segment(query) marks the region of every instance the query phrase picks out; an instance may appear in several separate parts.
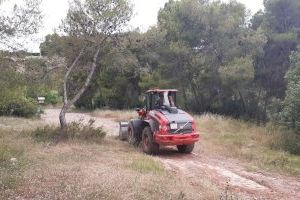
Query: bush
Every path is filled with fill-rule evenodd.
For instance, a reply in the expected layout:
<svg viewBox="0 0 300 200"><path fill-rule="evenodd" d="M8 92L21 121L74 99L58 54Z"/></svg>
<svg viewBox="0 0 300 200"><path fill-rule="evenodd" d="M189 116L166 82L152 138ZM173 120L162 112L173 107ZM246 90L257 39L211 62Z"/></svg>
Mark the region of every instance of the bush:
<svg viewBox="0 0 300 200"><path fill-rule="evenodd" d="M24 98L20 97L22 98L17 98L9 100L0 100L0 115L12 115L20 117L31 117L38 113L38 108L37 103L34 102L34 100Z"/></svg>
<svg viewBox="0 0 300 200"><path fill-rule="evenodd" d="M299 135L283 126L278 125L276 122L269 122L266 127L268 135L267 145L272 149L278 150L282 150L286 152L288 152L295 155L300 155L300 135Z"/></svg>
<svg viewBox="0 0 300 200"><path fill-rule="evenodd" d="M297 135L292 133L286 132L288 133L279 133L272 135L272 136L268 142L268 144L272 150L273 149L278 150L282 150L290 153L296 155L300 155L300 137Z"/></svg>
<svg viewBox="0 0 300 200"><path fill-rule="evenodd" d="M102 141L106 134L106 132L100 127L97 128L93 127L94 121L95 120L90 120L88 124L86 125L83 124L79 122L73 122L68 125L66 136L67 139L85 141L97 143L99 143ZM52 126L46 125L48 126L38 128L32 132L31 131L31 136L38 142L48 142L55 141L58 137L60 133L60 128L58 127Z"/></svg>
<svg viewBox="0 0 300 200"><path fill-rule="evenodd" d="M287 85L286 95L282 105L283 105L282 111L279 114L281 122L286 126L291 129L292 129L300 135L300 100L299 102L300 94L300 53L296 52L298 53L293 53L291 56L291 66L287 73L286 72L285 78Z"/></svg>
<svg viewBox="0 0 300 200"><path fill-rule="evenodd" d="M55 105L60 102L60 100L59 93L57 91L53 90L49 91L45 96L45 98L46 104L50 104Z"/></svg>
<svg viewBox="0 0 300 200"><path fill-rule="evenodd" d="M87 125L82 125L82 124L77 122L73 122L69 124L67 134L68 132L68 137L72 139L76 139L88 141L93 141L97 143L103 141L101 140L105 137L106 133L102 128L103 127L94 128L93 125L95 121L91 119Z"/></svg>
<svg viewBox="0 0 300 200"><path fill-rule="evenodd" d="M47 126L42 127L38 127L38 128L31 132L31 136L33 137L35 141L40 142L54 141L54 139L58 136L59 132L60 129L58 127L52 126L47 125Z"/></svg>
<svg viewBox="0 0 300 200"><path fill-rule="evenodd" d="M9 104L10 110L11 110L13 115L23 117L30 117L34 116L37 112L38 110L37 105L33 100L25 99L24 100L18 101L13 102Z"/></svg>

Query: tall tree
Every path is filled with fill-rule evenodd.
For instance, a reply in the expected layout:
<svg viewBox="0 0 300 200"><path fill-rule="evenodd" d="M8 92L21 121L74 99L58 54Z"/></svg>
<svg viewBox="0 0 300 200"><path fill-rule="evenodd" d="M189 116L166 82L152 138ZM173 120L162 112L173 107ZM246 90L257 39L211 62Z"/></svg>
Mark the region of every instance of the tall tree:
<svg viewBox="0 0 300 200"><path fill-rule="evenodd" d="M291 56L291 66L287 73L285 77L287 84L286 96L283 102L282 109L280 113L280 120L288 127L294 130L299 134L300 132L300 53L298 52L294 52Z"/></svg>
<svg viewBox="0 0 300 200"><path fill-rule="evenodd" d="M104 48L105 42L110 40L115 33L123 28L123 27L129 20L132 14L131 7L126 0L87 0L83 1L79 0L74 0L71 4L66 18L63 22L62 27L65 32L74 40L80 42L76 44L78 48L77 54L74 58L69 67L67 67L64 78L64 103L59 116L61 127L61 137L64 137L67 127L65 115L68 109L75 103L76 103L89 86L94 73L98 65L100 53ZM72 71L74 71L76 66L83 57L84 56L85 61L87 58L90 62L86 63L91 65L83 85L76 91L71 91L73 94L71 98L68 94L68 83Z"/></svg>
<svg viewBox="0 0 300 200"><path fill-rule="evenodd" d="M252 19L252 29L263 29L268 39L266 44L265 44L263 53L257 56L255 60L255 79L259 88L265 91L264 98L262 103L264 112L262 114L262 119L266 122L267 112L267 108L273 98L278 98L282 100L285 96L286 84L284 77L290 66L290 56L292 51L297 51L297 45L299 44L300 16L299 12L300 6L299 0L265 0L264 2L265 10L256 14Z"/></svg>
<svg viewBox="0 0 300 200"><path fill-rule="evenodd" d="M245 100L248 94L246 88L250 86L246 84L236 84L237 80L243 81L237 77L231 83L239 86L239 91L235 86L235 90L232 89L233 85L229 86L224 83L229 81L222 81L222 74L226 71L236 71L237 73L230 76L239 76L240 71L244 73L253 72L252 56L262 49L265 39L260 31L252 31L247 26L245 5L232 1L229 3L223 3L219 1L193 0L183 0L181 1L169 1L160 12L158 19L160 29L166 31L166 41L167 39L166 51L162 54L165 61L163 68L165 77L172 80L175 85L183 91L184 95L189 102L188 106L196 112L216 112L226 114L232 114L224 109L231 104L239 104L242 109L238 110L238 114L245 115L248 109L244 106L250 106ZM228 110L237 110L232 107ZM248 69L242 70L243 67ZM221 69L228 68L225 70Z"/></svg>
<svg viewBox="0 0 300 200"><path fill-rule="evenodd" d="M13 7L12 11L5 11L0 7L0 41L1 45L0 48L15 50L23 47L23 44L19 42L20 40L30 36L31 35L37 33L41 25L42 18L42 14L40 8L41 0L22 0L18 6L16 3ZM5 1L1 1L0 6L3 6Z"/></svg>

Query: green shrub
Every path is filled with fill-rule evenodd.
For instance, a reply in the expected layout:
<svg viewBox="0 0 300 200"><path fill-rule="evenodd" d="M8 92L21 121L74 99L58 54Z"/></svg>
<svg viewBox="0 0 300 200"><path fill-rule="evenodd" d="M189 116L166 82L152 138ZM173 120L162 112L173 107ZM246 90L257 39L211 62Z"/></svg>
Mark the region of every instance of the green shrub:
<svg viewBox="0 0 300 200"><path fill-rule="evenodd" d="M91 119L87 125L82 125L81 123L75 122L70 123L68 127L68 137L72 139L77 139L87 141L93 141L97 143L103 141L101 140L105 137L106 133L102 128L103 127L99 127L97 128L93 127L95 120Z"/></svg>
<svg viewBox="0 0 300 200"><path fill-rule="evenodd" d="M55 105L60 102L60 97L58 91L52 90L48 92L45 96L45 102L46 104L50 104Z"/></svg>
<svg viewBox="0 0 300 200"><path fill-rule="evenodd" d="M23 100L12 102L9 104L10 110L14 111L11 113L16 116L25 117L31 117L35 115L37 113L38 109L37 104L33 101L35 100L25 99Z"/></svg>
<svg viewBox="0 0 300 200"><path fill-rule="evenodd" d="M76 140L92 142L99 143L102 141L106 134L106 132L100 127L97 128L93 127L94 121L95 120L90 120L88 124L86 125L83 124L79 122L73 122L69 124L68 125L67 133L66 134L66 138L70 140ZM59 127L52 126L46 125L48 126L38 128L32 132L31 131L31 136L38 142L50 142L55 140L59 136L60 132L61 131Z"/></svg>
<svg viewBox="0 0 300 200"><path fill-rule="evenodd" d="M27 99L26 92L26 87L17 87L13 88L5 87L5 84L0 94L0 115L12 115L22 117L29 117L33 116L37 113L38 109L37 103L34 99L28 98Z"/></svg>
<svg viewBox="0 0 300 200"><path fill-rule="evenodd" d="M30 117L34 116L37 112L38 111L38 107L34 100L23 98L16 98L14 99L3 101L0 100L0 115L12 115L22 117Z"/></svg>
<svg viewBox="0 0 300 200"><path fill-rule="evenodd" d="M284 100L283 101L282 106L282 110L279 114L280 119L281 123L282 123L289 128L292 129L300 135L300 100L299 102L300 94L300 52L296 52L291 55L290 60L291 58L291 66L285 76L285 79L287 83L286 95Z"/></svg>
<svg viewBox="0 0 300 200"><path fill-rule="evenodd" d="M267 124L267 128L269 135L269 140L267 141L268 145L271 149L278 150L283 150L283 151L291 153L291 154L300 155L300 135L297 134L290 130L288 130L284 127L282 127L277 124L273 122L271 122Z"/></svg>
<svg viewBox="0 0 300 200"><path fill-rule="evenodd" d="M300 136L296 135L291 135L284 138L286 139L283 139L283 149L287 151L292 154L299 155L300 155Z"/></svg>

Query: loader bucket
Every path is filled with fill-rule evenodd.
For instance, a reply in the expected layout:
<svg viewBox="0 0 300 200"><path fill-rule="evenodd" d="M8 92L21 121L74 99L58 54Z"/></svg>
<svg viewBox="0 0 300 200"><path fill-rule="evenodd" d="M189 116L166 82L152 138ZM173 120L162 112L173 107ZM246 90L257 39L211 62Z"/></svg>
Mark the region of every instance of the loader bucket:
<svg viewBox="0 0 300 200"><path fill-rule="evenodd" d="M129 123L127 122L121 122L119 123L120 127L119 132L119 136L120 140L127 140L128 132L128 127Z"/></svg>

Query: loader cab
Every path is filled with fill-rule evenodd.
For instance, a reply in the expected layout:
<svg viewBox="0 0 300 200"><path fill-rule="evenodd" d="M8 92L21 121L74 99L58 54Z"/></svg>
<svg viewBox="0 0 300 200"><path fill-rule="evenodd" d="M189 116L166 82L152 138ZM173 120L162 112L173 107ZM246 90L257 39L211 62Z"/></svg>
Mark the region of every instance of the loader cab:
<svg viewBox="0 0 300 200"><path fill-rule="evenodd" d="M176 98L177 90L162 90L156 89L158 90L148 90L146 93L146 110L148 111L158 109L170 109L177 110L176 107Z"/></svg>

